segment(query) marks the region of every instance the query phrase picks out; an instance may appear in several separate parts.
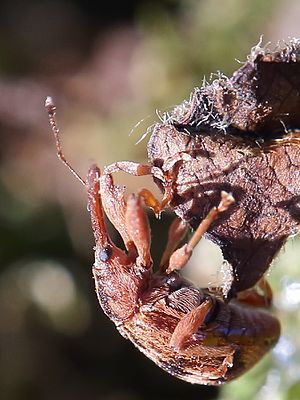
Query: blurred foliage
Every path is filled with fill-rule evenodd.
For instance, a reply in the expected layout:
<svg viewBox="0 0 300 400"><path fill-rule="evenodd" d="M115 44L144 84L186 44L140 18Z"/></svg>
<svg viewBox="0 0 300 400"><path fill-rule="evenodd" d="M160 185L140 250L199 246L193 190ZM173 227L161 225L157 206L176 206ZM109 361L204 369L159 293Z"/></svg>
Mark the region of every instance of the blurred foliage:
<svg viewBox="0 0 300 400"><path fill-rule="evenodd" d="M247 375L221 389L195 386L177 380L160 370L123 339L99 308L94 291L91 273L93 243L84 190L57 160L43 105L46 95L54 95L58 108L58 116L65 152L72 165L84 176L90 163L97 160L101 166L119 159L146 160L146 139L135 146L139 138L158 117L155 110L165 110L188 97L193 88L219 69L228 74L238 67L235 58L243 61L262 33L265 41L278 39L274 32L285 32L286 36L293 35L300 28L289 23L297 3L292 0L282 13L282 2L273 0L263 1L231 0L226 2L186 0L142 1L115 3L45 0L37 1L3 0L0 7L0 127L1 137L0 160L0 266L0 388L1 398L14 400L57 399L182 399L295 399L300 397L299 387L300 345L298 331L299 327L300 277L298 267L300 246L297 238L291 242L270 275L275 291L275 306L283 326L282 340L275 350ZM152 221L153 250L156 261L162 252L161 246L171 217L165 213L162 221ZM150 180L123 175L117 178L131 191L143 186L154 187Z"/></svg>

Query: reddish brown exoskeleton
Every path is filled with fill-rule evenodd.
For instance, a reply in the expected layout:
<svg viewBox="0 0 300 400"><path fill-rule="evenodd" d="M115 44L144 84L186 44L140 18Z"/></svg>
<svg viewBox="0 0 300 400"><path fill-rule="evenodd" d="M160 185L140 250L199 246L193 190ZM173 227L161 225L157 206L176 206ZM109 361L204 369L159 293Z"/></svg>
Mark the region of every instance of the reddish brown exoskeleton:
<svg viewBox="0 0 300 400"><path fill-rule="evenodd" d="M280 333L280 326L278 320L269 314L256 308L252 308L233 303L227 304L220 298L211 294L208 290L196 288L193 284L185 280L174 270L184 267L195 246L212 222L229 209L234 201L233 197L225 192L221 192L217 205L210 210L188 243L175 251L176 246L186 231L186 226L177 218L171 226L168 240L158 272L154 273L150 251L150 230L148 220L142 205L142 197L156 209L158 203L145 190L138 195L133 194L124 199L124 189L114 184L111 172L122 165L107 167L102 174L96 164L90 168L86 183L65 159L60 146L59 133L55 120L55 107L49 97L46 104L53 132L55 136L58 156L84 185L88 195L88 203L96 245L93 271L98 299L103 310L114 323L121 334L132 341L137 348L164 370L180 379L193 383L216 385L224 383L241 375L255 364L278 340ZM115 246L108 234L104 220L104 212L119 232L125 244L126 252ZM136 164L128 162L126 169L133 168Z"/></svg>

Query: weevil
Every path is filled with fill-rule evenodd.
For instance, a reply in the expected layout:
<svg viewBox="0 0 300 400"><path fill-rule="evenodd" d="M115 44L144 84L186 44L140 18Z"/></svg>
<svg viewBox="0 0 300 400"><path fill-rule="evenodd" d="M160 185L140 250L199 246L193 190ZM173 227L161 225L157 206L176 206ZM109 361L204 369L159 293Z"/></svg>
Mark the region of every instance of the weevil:
<svg viewBox="0 0 300 400"><path fill-rule="evenodd" d="M88 207L95 239L95 261L92 268L98 299L103 311L114 323L121 334L132 342L143 353L164 370L176 377L191 383L214 385L222 384L240 376L260 360L276 343L280 334L280 325L278 320L269 313L255 307L246 306L237 302L224 302L222 298L205 289L195 287L192 283L182 278L178 270L184 267L198 242L211 224L230 209L235 201L232 195L224 191L220 192L218 202L212 207L187 243L176 249L186 230L186 224L179 219L175 219L170 228L169 235L161 263L155 273L150 252L150 231L149 222L142 203L151 203L153 209L159 212L158 202L145 190L137 194L132 194L125 198L124 188L114 184L112 171L121 167L121 164L104 169L103 174L95 164L89 170L87 180L83 180L65 158L61 148L59 133L55 119L55 107L51 98L47 98L46 105L54 135L56 139L57 155L86 188L88 199ZM126 250L122 250L115 245L108 234L105 222L105 213L122 237ZM251 296L246 296L243 300L247 302ZM132 168L136 165L130 162Z"/></svg>

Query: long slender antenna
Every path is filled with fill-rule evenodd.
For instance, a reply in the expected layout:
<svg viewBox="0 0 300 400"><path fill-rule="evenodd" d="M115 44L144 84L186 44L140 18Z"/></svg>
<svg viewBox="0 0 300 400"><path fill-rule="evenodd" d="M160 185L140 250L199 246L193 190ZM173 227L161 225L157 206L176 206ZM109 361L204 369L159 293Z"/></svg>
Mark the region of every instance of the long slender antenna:
<svg viewBox="0 0 300 400"><path fill-rule="evenodd" d="M56 120L55 116L56 114L56 107L53 101L52 97L48 96L45 101L45 107L47 111L49 117L49 121L53 135L54 135L57 152L57 156L75 177L85 186L87 186L85 182L82 178L69 163L66 159L62 151L62 148L60 138L60 133Z"/></svg>

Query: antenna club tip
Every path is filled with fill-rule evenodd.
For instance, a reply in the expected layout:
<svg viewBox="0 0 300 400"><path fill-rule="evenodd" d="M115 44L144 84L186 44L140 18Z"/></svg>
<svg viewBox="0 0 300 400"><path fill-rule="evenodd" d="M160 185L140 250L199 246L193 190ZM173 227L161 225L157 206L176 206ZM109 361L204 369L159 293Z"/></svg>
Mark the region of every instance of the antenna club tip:
<svg viewBox="0 0 300 400"><path fill-rule="evenodd" d="M56 109L54 102L51 96L47 96L45 102L45 108L47 109L48 113L53 115L55 113Z"/></svg>

